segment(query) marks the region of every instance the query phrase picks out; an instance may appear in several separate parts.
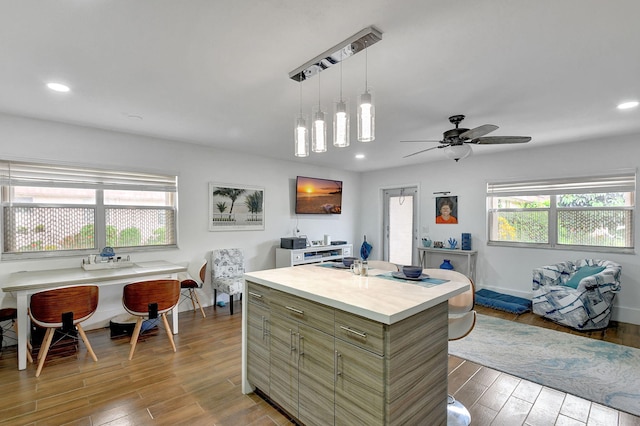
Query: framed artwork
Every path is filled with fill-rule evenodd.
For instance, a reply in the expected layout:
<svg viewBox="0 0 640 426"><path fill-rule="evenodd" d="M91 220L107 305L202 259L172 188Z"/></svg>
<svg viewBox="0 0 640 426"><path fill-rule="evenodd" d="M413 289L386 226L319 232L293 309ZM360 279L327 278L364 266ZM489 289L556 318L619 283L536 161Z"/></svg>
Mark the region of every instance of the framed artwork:
<svg viewBox="0 0 640 426"><path fill-rule="evenodd" d="M436 215L435 224L458 224L458 212L457 208L458 204L458 196L446 196L444 197L436 197L436 208L435 217Z"/></svg>
<svg viewBox="0 0 640 426"><path fill-rule="evenodd" d="M209 231L250 230L264 230L264 188L251 186L210 182L208 186L209 192Z"/></svg>

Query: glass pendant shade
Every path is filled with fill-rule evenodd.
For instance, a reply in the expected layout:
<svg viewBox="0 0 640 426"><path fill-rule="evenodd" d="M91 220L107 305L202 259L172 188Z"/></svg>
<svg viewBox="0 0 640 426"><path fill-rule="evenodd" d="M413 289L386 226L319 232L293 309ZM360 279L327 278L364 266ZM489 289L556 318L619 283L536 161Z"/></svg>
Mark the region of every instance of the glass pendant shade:
<svg viewBox="0 0 640 426"><path fill-rule="evenodd" d="M350 145L350 123L347 102L342 100L338 101L334 106L333 133L333 145L337 147L346 147Z"/></svg>
<svg viewBox="0 0 640 426"><path fill-rule="evenodd" d="M363 142L370 142L375 140L375 107L374 107L371 93L368 90L360 96L358 108L357 113L358 111L358 141Z"/></svg>
<svg viewBox="0 0 640 426"><path fill-rule="evenodd" d="M294 151L296 157L305 157L309 156L309 137L306 118L304 114L297 114L295 122L294 135L295 153Z"/></svg>
<svg viewBox="0 0 640 426"><path fill-rule="evenodd" d="M313 112L312 135L312 151L317 153L326 152L327 150L326 128L325 113L319 108Z"/></svg>
<svg viewBox="0 0 640 426"><path fill-rule="evenodd" d="M472 152L472 148L468 145L464 143L460 145L452 145L444 148L444 152L447 158L454 159L457 163L461 159L468 157Z"/></svg>

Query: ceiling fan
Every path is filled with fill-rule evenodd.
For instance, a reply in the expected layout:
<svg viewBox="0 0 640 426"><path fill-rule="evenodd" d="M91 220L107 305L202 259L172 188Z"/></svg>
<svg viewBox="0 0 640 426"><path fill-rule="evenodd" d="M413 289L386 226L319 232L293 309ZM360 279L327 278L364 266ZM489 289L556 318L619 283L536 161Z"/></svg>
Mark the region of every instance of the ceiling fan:
<svg viewBox="0 0 640 426"><path fill-rule="evenodd" d="M471 154L472 150L467 144L475 144L479 145L490 144L501 144L524 143L531 141L531 137L515 136L485 136L485 135L498 129L498 126L490 124L481 125L472 129L460 128L459 125L464 119L465 115L454 115L448 118L450 122L455 125L455 128L444 132L442 140L405 140L400 142L437 142L442 145L421 150L403 157L405 158L435 149L439 149L444 148L446 156L456 161L465 158Z"/></svg>

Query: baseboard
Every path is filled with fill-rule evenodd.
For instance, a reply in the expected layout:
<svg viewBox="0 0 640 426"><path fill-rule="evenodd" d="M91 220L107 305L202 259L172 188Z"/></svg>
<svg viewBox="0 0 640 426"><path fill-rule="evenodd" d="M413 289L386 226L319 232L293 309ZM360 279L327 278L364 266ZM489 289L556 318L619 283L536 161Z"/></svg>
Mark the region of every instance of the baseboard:
<svg viewBox="0 0 640 426"><path fill-rule="evenodd" d="M620 298L616 298L614 302L614 307L612 316L612 320L636 325L640 325L640 309L628 307L619 306ZM525 292L497 286L490 286L485 285L476 288L476 291L483 288L510 295L530 299L532 298L532 292Z"/></svg>

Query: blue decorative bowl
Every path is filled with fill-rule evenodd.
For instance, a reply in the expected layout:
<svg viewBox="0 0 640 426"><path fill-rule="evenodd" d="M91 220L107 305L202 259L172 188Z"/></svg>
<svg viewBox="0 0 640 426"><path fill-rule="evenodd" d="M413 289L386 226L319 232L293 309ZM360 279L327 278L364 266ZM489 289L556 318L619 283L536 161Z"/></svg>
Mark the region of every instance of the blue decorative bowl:
<svg viewBox="0 0 640 426"><path fill-rule="evenodd" d="M355 257L343 257L342 261L345 267L350 267L356 259Z"/></svg>
<svg viewBox="0 0 640 426"><path fill-rule="evenodd" d="M422 267L420 266L403 266L402 271L405 276L411 278L418 278L422 273Z"/></svg>

